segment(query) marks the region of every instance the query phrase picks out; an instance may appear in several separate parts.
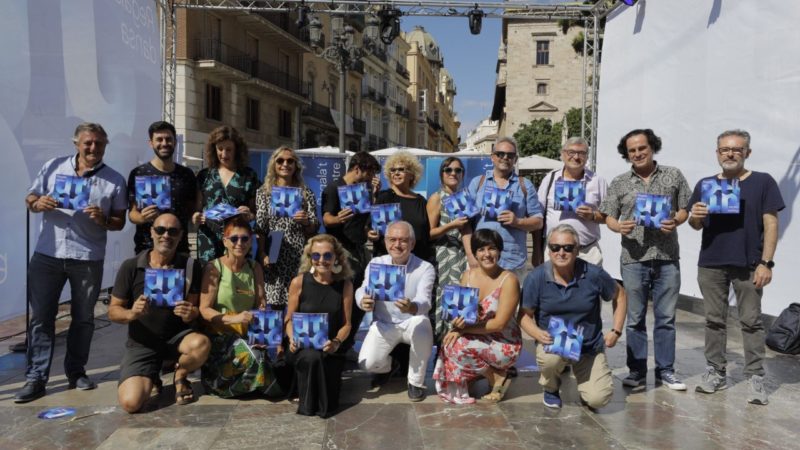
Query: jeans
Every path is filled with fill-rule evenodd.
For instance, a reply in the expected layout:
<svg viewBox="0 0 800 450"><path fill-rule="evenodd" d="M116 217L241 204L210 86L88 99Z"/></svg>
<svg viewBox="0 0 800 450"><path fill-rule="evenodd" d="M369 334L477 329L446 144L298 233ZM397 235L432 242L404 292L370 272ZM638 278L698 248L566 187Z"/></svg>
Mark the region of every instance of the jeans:
<svg viewBox="0 0 800 450"><path fill-rule="evenodd" d="M681 281L679 263L675 261L659 261L653 260L640 263L623 264L621 272L628 300L626 333L627 339L627 365L630 371L643 375L647 373L648 342L646 325L647 299L652 296L655 321L653 335L656 370L657 373L674 371L676 334L675 329L675 316Z"/></svg>
<svg viewBox="0 0 800 450"><path fill-rule="evenodd" d="M705 354L708 364L720 372L726 372L726 355L727 331L726 324L729 306L728 301L729 286L733 285L742 334L745 360L744 375L748 377L754 375L764 376L765 372L763 365L765 354L765 332L761 317L761 307L762 289L757 289L753 283L753 272L750 268L727 266L710 268L698 267L698 283L703 296L706 322L705 331Z"/></svg>
<svg viewBox="0 0 800 450"><path fill-rule="evenodd" d="M58 310L60 296L66 282L69 281L71 290L71 321L67 337L67 347L64 365L65 373L68 379L73 379L85 373L85 366L87 362L94 329L94 309L102 283L103 261L90 261L56 258L35 252L30 261L27 277L28 292L30 300L31 316L27 354L26 381L48 382L54 349L55 333L55 320Z"/></svg>

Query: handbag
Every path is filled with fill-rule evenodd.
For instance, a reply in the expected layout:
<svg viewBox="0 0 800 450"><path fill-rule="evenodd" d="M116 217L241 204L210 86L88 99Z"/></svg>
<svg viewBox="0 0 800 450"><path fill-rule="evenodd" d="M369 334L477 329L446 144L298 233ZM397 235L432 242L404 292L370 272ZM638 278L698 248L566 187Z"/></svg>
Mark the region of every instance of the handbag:
<svg viewBox="0 0 800 450"><path fill-rule="evenodd" d="M780 353L794 355L800 354L800 303L792 303L785 309L781 313L774 322L767 333L766 340L766 345L771 349Z"/></svg>

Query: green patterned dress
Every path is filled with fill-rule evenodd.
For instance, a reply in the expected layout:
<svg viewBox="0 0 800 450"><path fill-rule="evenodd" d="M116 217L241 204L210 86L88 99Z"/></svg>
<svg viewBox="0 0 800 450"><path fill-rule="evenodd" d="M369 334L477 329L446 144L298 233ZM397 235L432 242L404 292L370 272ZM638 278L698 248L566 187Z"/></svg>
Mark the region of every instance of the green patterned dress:
<svg viewBox="0 0 800 450"><path fill-rule="evenodd" d="M447 331L446 323L442 318L441 296L443 286L450 284L460 284L460 278L467 268L467 259L460 231L456 229L451 229L443 236L434 242L438 276L436 288L435 333L438 341ZM439 194L442 201L440 208L440 226L452 221L444 205L444 198L451 195L440 189Z"/></svg>

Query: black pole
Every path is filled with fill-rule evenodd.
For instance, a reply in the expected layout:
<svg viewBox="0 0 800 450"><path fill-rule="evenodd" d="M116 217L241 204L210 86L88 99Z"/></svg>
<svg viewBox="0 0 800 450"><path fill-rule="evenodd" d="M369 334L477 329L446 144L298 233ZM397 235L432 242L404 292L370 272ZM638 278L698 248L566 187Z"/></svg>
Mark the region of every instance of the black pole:
<svg viewBox="0 0 800 450"><path fill-rule="evenodd" d="M30 310L30 303L29 292L27 284L27 275L29 267L30 255L30 212L26 207L26 283L26 309L25 332L25 341L20 343L15 344L9 347L9 350L13 352L27 352L27 347L29 336Z"/></svg>

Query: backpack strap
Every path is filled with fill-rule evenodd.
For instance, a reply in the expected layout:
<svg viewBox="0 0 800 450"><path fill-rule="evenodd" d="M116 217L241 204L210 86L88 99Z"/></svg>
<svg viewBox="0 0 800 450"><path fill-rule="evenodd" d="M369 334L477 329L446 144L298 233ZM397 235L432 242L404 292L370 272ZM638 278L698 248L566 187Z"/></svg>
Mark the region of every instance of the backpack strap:
<svg viewBox="0 0 800 450"><path fill-rule="evenodd" d="M192 285L194 261L196 261L190 256L188 256L186 264L185 273L185 297L188 297L190 287Z"/></svg>

